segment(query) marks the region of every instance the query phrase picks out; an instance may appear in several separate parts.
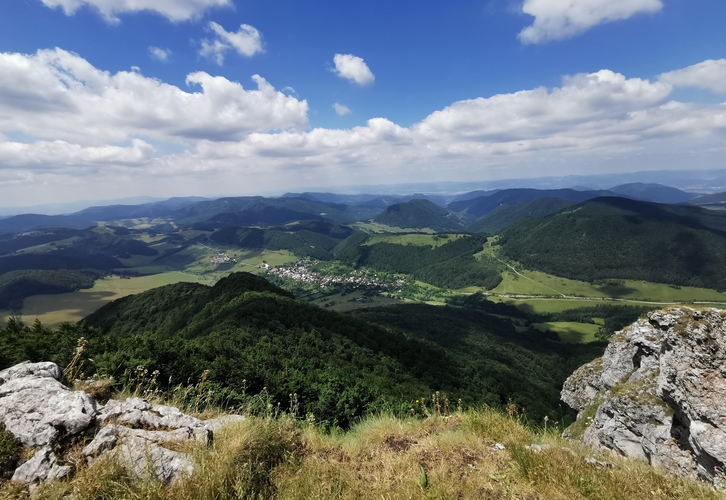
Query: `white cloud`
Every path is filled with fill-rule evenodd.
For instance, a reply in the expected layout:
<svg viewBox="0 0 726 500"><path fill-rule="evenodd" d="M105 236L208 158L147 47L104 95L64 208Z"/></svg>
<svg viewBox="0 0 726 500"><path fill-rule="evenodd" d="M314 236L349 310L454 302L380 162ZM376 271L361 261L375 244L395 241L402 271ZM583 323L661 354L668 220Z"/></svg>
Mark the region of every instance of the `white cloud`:
<svg viewBox="0 0 726 500"><path fill-rule="evenodd" d="M41 0L48 8L61 8L67 16L73 15L80 7L87 6L96 8L108 22L119 22L117 14L145 11L154 11L174 22L183 21L196 18L202 15L207 9L215 7L225 7L233 5L231 0Z"/></svg>
<svg viewBox="0 0 726 500"><path fill-rule="evenodd" d="M565 77L559 87L533 89L455 102L406 128L384 118L373 118L364 125L347 129L307 128L307 103L282 94L257 76L258 90L245 90L240 84L204 73L189 74L188 83L202 87L195 94L133 72L108 73L98 70L78 56L57 49L32 55L0 54L0 197L5 200L30 196L69 196L86 191L108 192L110 197L138 194L140 177L146 192L159 195L186 194L254 193L346 184L374 184L419 181L492 179L671 168L722 168L726 147L726 105L673 102L671 82L632 78L607 70ZM186 145L186 151L162 156L149 144L158 141ZM20 144L18 137L29 137L30 144Z"/></svg>
<svg viewBox="0 0 726 500"><path fill-rule="evenodd" d="M374 83L375 77L362 58L349 54L335 54L334 58L335 72L341 77L353 81L358 84L364 86Z"/></svg>
<svg viewBox="0 0 726 500"><path fill-rule="evenodd" d="M533 44L570 38L583 32L596 25L613 21L626 19L640 13L654 13L663 8L662 0L525 0L521 11L535 17L533 24L520 32L518 36L522 43Z"/></svg>
<svg viewBox="0 0 726 500"><path fill-rule="evenodd" d="M0 142L0 164L2 168L25 167L32 166L35 171L42 170L56 170L61 169L109 165L116 166L137 166L146 164L154 157L155 149L151 145L139 139L133 139L131 147L124 147L108 145L86 147L64 141L37 141L31 144L14 142Z"/></svg>
<svg viewBox="0 0 726 500"><path fill-rule="evenodd" d="M347 106L340 104L336 102L336 103L332 104L335 111L339 116L343 116L351 113L351 111Z"/></svg>
<svg viewBox="0 0 726 500"><path fill-rule="evenodd" d="M149 53L151 57L161 62L167 62L171 55L172 55L172 51L170 49L166 49L153 46L149 46Z"/></svg>
<svg viewBox="0 0 726 500"><path fill-rule="evenodd" d="M264 52L261 33L255 27L245 24L241 24L238 32L228 32L220 25L214 22L210 22L207 28L217 36L214 40L203 39L201 42L200 55L214 60L217 64L222 65L224 61L225 53L230 50L234 50L241 55L250 57L258 53Z"/></svg>
<svg viewBox="0 0 726 500"><path fill-rule="evenodd" d="M203 138L213 140L237 140L252 132L291 128L308 128L307 103L277 91L263 78L257 75L251 77L257 86L256 90L245 89L240 83L202 72L190 73L185 81L194 91L187 91L135 72L120 72L113 75L94 67L78 55L60 49L39 51L33 55L0 53L0 131L13 131L44 139L61 140L91 145L119 142L141 135L167 142L188 142Z"/></svg>
<svg viewBox="0 0 726 500"><path fill-rule="evenodd" d="M726 93L726 59L721 59L717 60L707 60L683 69L673 71L661 74L658 80L680 87L686 86L703 88L714 93Z"/></svg>

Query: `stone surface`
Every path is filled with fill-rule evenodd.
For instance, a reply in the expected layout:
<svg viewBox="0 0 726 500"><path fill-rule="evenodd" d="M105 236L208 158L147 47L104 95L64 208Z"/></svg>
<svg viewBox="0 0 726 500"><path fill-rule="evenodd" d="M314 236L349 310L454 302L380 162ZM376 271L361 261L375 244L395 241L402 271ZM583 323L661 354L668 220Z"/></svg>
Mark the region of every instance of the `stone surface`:
<svg viewBox="0 0 726 500"><path fill-rule="evenodd" d="M164 483L171 483L177 480L184 474L191 474L194 470L192 459L186 454L166 448L165 445L198 439L198 435L192 427L180 428L173 431L148 431L140 429L133 429L119 425L111 424L103 428L96 436L92 442L82 450L90 465L101 457L109 455L117 460L133 474L139 477L145 477L152 475Z"/></svg>
<svg viewBox="0 0 726 500"><path fill-rule="evenodd" d="M84 433L95 438L82 450L90 465L104 455L116 459L134 475L142 477L155 477L163 483L171 483L194 470L192 458L179 450L185 442L200 441L211 446L214 431L228 424L245 420L241 415L231 415L203 421L185 414L175 407L151 404L143 399L133 398L126 401L109 400L106 405L99 405L93 397L82 391L72 391L61 383L62 371L55 363L33 363L25 362L0 372L0 420L8 431L16 437L24 447L33 450L31 458L19 465L14 472L12 480L27 484L32 489L40 483L67 477L74 472L73 467L65 465L53 451L64 448L59 439Z"/></svg>
<svg viewBox="0 0 726 500"><path fill-rule="evenodd" d="M55 479L61 479L68 476L73 471L73 467L59 465L57 458L50 447L48 446L36 451L34 455L26 462L16 469L11 480L27 484L32 488L43 482L49 482Z"/></svg>
<svg viewBox="0 0 726 500"><path fill-rule="evenodd" d="M152 405L141 398L132 398L125 401L109 400L99 413L97 418L100 423L113 422L122 423L134 427L154 429L177 429L185 427L204 427L204 423L198 419L185 414L175 407L159 405Z"/></svg>
<svg viewBox="0 0 726 500"><path fill-rule="evenodd" d="M714 480L714 466L722 466L726 460L726 312L714 309L701 310L684 307L678 307L651 313L647 319L640 320L614 335L602 358L580 368L565 382L561 399L574 409L579 410L578 419L591 417L593 421L582 421L574 425L588 425L582 437L584 442L596 448L607 448L629 457L639 458L681 476Z"/></svg>
<svg viewBox="0 0 726 500"><path fill-rule="evenodd" d="M24 363L0 372L0 421L25 447L40 448L52 443L62 433L74 436L84 431L94 424L98 408L94 399L83 392L72 392L59 381L63 373L54 363Z"/></svg>

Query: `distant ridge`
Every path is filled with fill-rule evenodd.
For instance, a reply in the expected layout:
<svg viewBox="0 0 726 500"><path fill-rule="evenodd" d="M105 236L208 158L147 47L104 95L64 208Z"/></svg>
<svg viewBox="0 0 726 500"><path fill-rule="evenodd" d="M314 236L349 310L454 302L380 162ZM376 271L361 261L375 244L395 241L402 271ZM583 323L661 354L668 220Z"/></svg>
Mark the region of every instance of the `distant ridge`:
<svg viewBox="0 0 726 500"><path fill-rule="evenodd" d="M689 193L676 188L655 183L629 183L616 186L608 190L619 195L634 199L659 203L682 203L690 200L698 196L693 193Z"/></svg>
<svg viewBox="0 0 726 500"><path fill-rule="evenodd" d="M580 202L603 196L611 196L615 194L609 191L579 191L572 189L559 189L547 190L529 189L526 188L522 189L508 189L502 190L488 196L484 196L464 201L453 202L446 206L448 209L455 212L463 212L469 214L478 218L487 214L499 206L505 204L512 205L527 202L531 202L541 198L558 198L571 201Z"/></svg>

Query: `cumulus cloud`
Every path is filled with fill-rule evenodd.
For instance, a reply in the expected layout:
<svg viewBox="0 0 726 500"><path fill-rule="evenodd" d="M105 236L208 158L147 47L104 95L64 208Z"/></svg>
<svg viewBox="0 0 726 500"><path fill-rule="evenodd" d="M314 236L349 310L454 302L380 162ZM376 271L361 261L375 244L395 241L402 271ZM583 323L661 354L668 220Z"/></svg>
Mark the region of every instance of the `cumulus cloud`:
<svg viewBox="0 0 726 500"><path fill-rule="evenodd" d="M149 78L138 72L120 72L113 74L96 68L78 55L60 49L39 51L35 54L0 53L0 131L16 131L38 138L67 141L91 145L122 141L141 135L169 142L187 142L200 139L219 140L237 140L252 132L293 128L308 128L307 103L278 91L261 76L253 75L257 90L248 90L239 83L203 72L189 74L186 80L190 91Z"/></svg>
<svg viewBox="0 0 726 500"><path fill-rule="evenodd" d="M40 0L48 7L62 9L66 15L72 15L81 7L87 6L97 9L107 21L115 23L119 21L117 14L145 11L154 11L174 22L178 22L196 18L209 8L232 6L232 0Z"/></svg>
<svg viewBox="0 0 726 500"><path fill-rule="evenodd" d="M172 53L171 49L166 49L153 46L149 46L149 53L152 58L157 60L161 62L167 62L170 57L171 57Z"/></svg>
<svg viewBox="0 0 726 500"><path fill-rule="evenodd" d="M654 13L663 8L662 0L525 0L521 11L535 17L533 24L520 32L518 36L522 43L529 44L541 43L553 40L567 39L584 32L594 26L608 22L626 19L640 13Z"/></svg>
<svg viewBox="0 0 726 500"><path fill-rule="evenodd" d="M35 171L42 170L57 170L62 169L110 165L115 166L139 166L147 163L153 158L155 151L154 147L140 139L133 139L131 147L125 147L109 145L87 147L62 141L37 141L33 143L0 142L0 164L2 168L25 167L32 165Z"/></svg>
<svg viewBox="0 0 726 500"><path fill-rule="evenodd" d="M336 103L332 104L335 111L339 116L343 116L351 113L351 111L347 106L340 104L336 102Z"/></svg>
<svg viewBox="0 0 726 500"><path fill-rule="evenodd" d="M673 71L661 74L658 80L677 86L682 87L686 86L703 88L714 93L726 93L726 59L720 59L718 60L707 60L683 69Z"/></svg>
<svg viewBox="0 0 726 500"><path fill-rule="evenodd" d="M250 57L258 53L264 52L261 33L251 25L242 24L237 32L228 32L220 25L214 22L210 22L207 28L217 36L213 40L205 39L201 41L200 55L213 60L221 66L224 62L224 58L227 51L234 50L241 55Z"/></svg>
<svg viewBox="0 0 726 500"><path fill-rule="evenodd" d="M375 81L375 77L362 58L356 56L351 54L335 54L334 58L335 72L341 77L354 82L362 86L366 86L371 84Z"/></svg>
<svg viewBox="0 0 726 500"><path fill-rule="evenodd" d="M406 182L412 178L432 180L466 180L584 173L601 171L682 168L696 164L703 168L720 167L726 150L726 104L700 104L672 101L673 84L664 78L654 81L629 77L609 70L566 76L556 88L543 87L455 102L406 128L380 116L351 129L307 128L307 103L282 94L257 76L258 90L246 90L238 83L199 72L188 76L189 85L200 90L192 93L133 72L108 73L97 69L76 55L55 49L32 55L0 54L0 196L16 196L21 186L35 194L41 181L49 183L48 193L58 193L57 182L101 186L104 181L118 189L125 174L131 195L142 171L145 186L158 186L158 194L169 193L173 184L185 193L218 194L223 185L226 192L257 192L349 183ZM185 144L185 152L160 156L149 143L157 140ZM38 139L26 145L15 141L18 132Z"/></svg>

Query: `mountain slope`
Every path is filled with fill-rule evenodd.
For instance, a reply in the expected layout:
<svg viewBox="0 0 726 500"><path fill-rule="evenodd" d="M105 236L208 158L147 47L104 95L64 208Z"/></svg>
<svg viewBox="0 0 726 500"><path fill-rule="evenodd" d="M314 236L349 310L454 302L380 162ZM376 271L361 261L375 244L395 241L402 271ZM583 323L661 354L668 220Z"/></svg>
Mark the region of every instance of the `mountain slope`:
<svg viewBox="0 0 726 500"><path fill-rule="evenodd" d="M541 198L532 202L512 205L506 204L501 205L479 219L466 228L470 232L482 232L493 234L498 232L504 229L518 220L525 218L541 218L560 211L576 204L576 202L555 198Z"/></svg>
<svg viewBox="0 0 726 500"><path fill-rule="evenodd" d="M599 198L578 205L569 210L541 219L523 219L511 225L501 233L503 256L522 263L526 267L573 279L588 280L603 278L616 278L642 280L672 284L704 287L722 290L726 289L726 218L718 212L687 206L663 205L620 198Z"/></svg>
<svg viewBox="0 0 726 500"><path fill-rule="evenodd" d="M436 231L454 231L463 229L470 221L467 217L456 214L425 199L414 199L408 202L391 205L373 219L377 222L391 226L405 228L422 229L427 228Z"/></svg>
<svg viewBox="0 0 726 500"><path fill-rule="evenodd" d="M385 328L351 316L330 311L295 298L260 277L238 272L209 287L193 283L171 285L114 301L86 318L83 335L88 341L87 351L100 371L118 375L142 365L150 371L160 370L160 382L172 375L175 381L196 380L208 369L207 386L229 405L265 389L276 401L287 402L290 394L298 394L302 413L313 412L317 419L346 426L351 419L387 401L389 408L441 390L474 404L502 405L509 397L526 402L540 400L539 412L556 407L559 384L569 374L560 368L572 354L568 346L548 341L535 331L530 332L529 346L516 342L521 336L510 322L487 314L472 311L461 316L477 333L460 331L461 335L476 337L479 358L476 365L458 351L468 348L452 337L451 342L429 336L420 337L413 331L403 332L391 325ZM1 353L7 364L24 355L23 347L33 335L15 337L15 348ZM64 349L47 358L64 362ZM438 329L452 320L447 315L436 322ZM504 368L520 376L515 379L498 372ZM431 307L420 311L435 316L438 309ZM52 342L53 337L45 332L42 338ZM0 334L0 348L5 342ZM460 335L448 329L449 335Z"/></svg>
<svg viewBox="0 0 726 500"><path fill-rule="evenodd" d="M531 202L541 198L556 198L578 202L581 202L598 197L613 195L608 191L578 191L571 189L557 189L549 190L527 189L505 189L490 195L463 201L452 202L446 207L450 210L457 212L464 212L478 218L487 214L502 204L517 204L527 202Z"/></svg>

